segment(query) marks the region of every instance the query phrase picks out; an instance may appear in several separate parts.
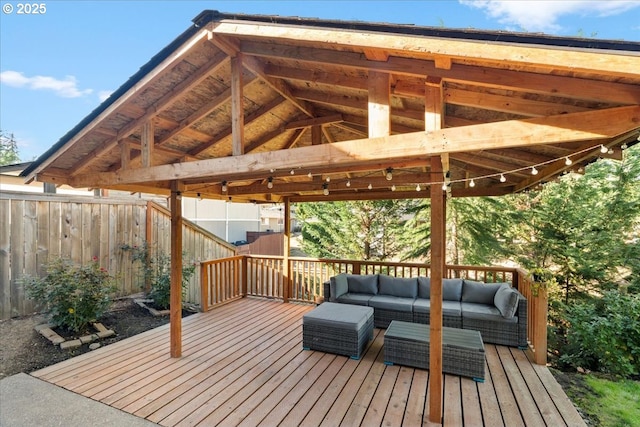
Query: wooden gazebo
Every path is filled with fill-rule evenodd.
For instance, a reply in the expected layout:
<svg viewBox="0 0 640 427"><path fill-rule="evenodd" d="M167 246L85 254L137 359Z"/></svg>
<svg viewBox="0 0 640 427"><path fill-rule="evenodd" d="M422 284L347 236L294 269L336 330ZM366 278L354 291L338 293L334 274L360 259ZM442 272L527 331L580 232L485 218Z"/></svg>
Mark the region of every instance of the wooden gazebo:
<svg viewBox="0 0 640 427"><path fill-rule="evenodd" d="M441 311L446 197L500 195L523 191L602 157L620 157L623 148L637 142L640 134L640 43L509 33L268 16L243 15L204 11L193 20L194 24L148 62L115 93L23 172L26 179L82 187L106 188L168 195L172 210L172 261L171 356L181 356L180 284L181 280L181 196L261 203L284 202L287 226L290 202L431 197L432 210L431 372L441 372ZM442 377L430 374L430 420L436 422L442 419Z"/></svg>

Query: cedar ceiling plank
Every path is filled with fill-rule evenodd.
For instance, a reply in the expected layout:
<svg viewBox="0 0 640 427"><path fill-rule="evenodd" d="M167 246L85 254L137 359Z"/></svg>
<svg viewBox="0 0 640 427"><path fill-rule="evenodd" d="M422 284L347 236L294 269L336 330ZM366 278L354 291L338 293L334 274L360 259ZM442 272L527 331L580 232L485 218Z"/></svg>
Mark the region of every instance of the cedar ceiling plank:
<svg viewBox="0 0 640 427"><path fill-rule="evenodd" d="M455 153L451 154L451 158L465 163L474 165L498 172L504 172L522 168L522 166L487 158L481 156L474 153ZM531 163L531 167L537 163ZM547 157L547 161L552 160ZM526 175L526 172L520 173Z"/></svg>
<svg viewBox="0 0 640 427"><path fill-rule="evenodd" d="M605 140L640 128L640 106L632 106L539 118L507 121L455 128L447 128L432 132L420 132L359 140L349 141L261 153L252 153L241 156L216 158L191 162L157 166L141 171L123 171L96 173L81 175L68 179L72 186L100 187L104 184L140 183L162 179L186 179L208 176L214 177L219 175L257 173L279 168L290 169L302 166L313 167L352 166L383 161L404 160L422 157L427 153L432 155L489 149L528 146L547 144L551 141L560 143L590 140Z"/></svg>
<svg viewBox="0 0 640 427"><path fill-rule="evenodd" d="M268 103L265 104L257 110L245 117L244 121L246 127L255 120L282 104L286 100L283 98L278 96ZM192 149L188 153L189 155L196 156L222 141L225 138L232 134L232 129L230 125L228 127L212 138L209 141L199 145Z"/></svg>
<svg viewBox="0 0 640 427"><path fill-rule="evenodd" d="M337 123L342 122L343 120L342 114L333 114L333 115L317 117L315 118L306 119L290 122L285 126L285 129L291 129L304 128L313 126L318 125L323 125Z"/></svg>
<svg viewBox="0 0 640 427"><path fill-rule="evenodd" d="M497 42L493 43L444 38L427 37L418 37L411 35L392 34L384 32L348 31L325 28L298 27L290 25L283 26L237 21L221 21L210 25L213 34L226 35L240 39L240 48L244 51L245 37L267 40L274 44L279 40L316 43L321 40L325 44L335 46L347 46L353 49L378 49L383 45L386 52L430 59L440 56L450 57L454 60L471 60L494 65L508 63L519 68L531 66L546 70L582 71L622 77L636 78L640 63L640 56L629 53L627 56L611 55L576 49L556 49Z"/></svg>
<svg viewBox="0 0 640 427"><path fill-rule="evenodd" d="M218 70L225 62L227 58L222 54L217 54L208 61L195 72L172 88L158 100L145 109L143 114L120 130L117 133L111 140L94 149L91 156L85 156L84 160L80 162L72 167L72 175L78 174L90 166L94 161L114 147L118 141L129 136L137 129L169 107L180 98L202 82L209 76ZM138 91L143 90L142 86Z"/></svg>
<svg viewBox="0 0 640 427"><path fill-rule="evenodd" d="M244 65L259 77L273 89L294 105L309 117L315 117L315 113L313 106L299 99L293 94L291 89L286 82L280 79L273 79L264 72L264 65L256 58L248 56L244 60Z"/></svg>
<svg viewBox="0 0 640 427"><path fill-rule="evenodd" d="M211 113L212 111L231 100L232 94L231 88L228 88L203 105L190 115L179 123L178 126L173 129L160 140L158 142L159 145L163 145L182 132ZM256 81L255 76L246 76L245 79L244 85L247 86Z"/></svg>
<svg viewBox="0 0 640 427"><path fill-rule="evenodd" d="M292 48L257 42L246 42L242 41L242 50L245 54L262 57L272 57L314 64L321 64L360 70L374 69L400 75L417 77L436 76L447 80L478 84L505 89L511 89L578 99L625 104L640 104L640 89L639 85L618 83L595 79L576 78L517 70L491 69L489 73L487 68L474 65L453 64L449 70L437 68L432 60L392 57L387 62L373 62L365 60L359 53L341 52L324 49L301 47ZM630 77L637 79L637 74Z"/></svg>

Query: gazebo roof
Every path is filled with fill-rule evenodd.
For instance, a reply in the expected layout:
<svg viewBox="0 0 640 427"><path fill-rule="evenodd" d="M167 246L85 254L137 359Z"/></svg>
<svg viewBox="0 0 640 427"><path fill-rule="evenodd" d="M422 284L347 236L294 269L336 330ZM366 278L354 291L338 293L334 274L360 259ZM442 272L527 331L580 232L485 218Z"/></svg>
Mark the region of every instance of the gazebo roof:
<svg viewBox="0 0 640 427"><path fill-rule="evenodd" d="M173 180L179 181L182 194L227 200L264 202L391 198L429 197L429 191L415 191L430 185L430 156L442 155L444 177L433 185L447 184L453 196L500 195L524 190L602 157L620 157L620 147L636 143L640 128L640 43L524 34L270 16L243 15L204 11L193 20L194 24L148 62L116 92L22 173L27 179L79 186L168 194Z"/></svg>

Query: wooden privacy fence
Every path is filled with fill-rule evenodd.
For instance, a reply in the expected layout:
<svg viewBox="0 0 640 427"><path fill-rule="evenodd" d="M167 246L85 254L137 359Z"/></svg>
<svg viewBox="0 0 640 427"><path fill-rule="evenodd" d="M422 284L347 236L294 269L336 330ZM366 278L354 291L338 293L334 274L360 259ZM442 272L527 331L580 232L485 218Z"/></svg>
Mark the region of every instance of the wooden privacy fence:
<svg viewBox="0 0 640 427"><path fill-rule="evenodd" d="M140 247L146 242L148 247L170 254L170 212L156 203L143 200L98 198L39 194L9 193L0 193L0 319L32 314L38 310L33 301L28 299L20 280L24 275L41 276L45 271L44 266L50 260L61 257L78 264L89 262L95 257L104 268L117 278L117 296L131 295L145 290L143 267L139 262L133 262L131 251L123 250L123 246ZM185 259L191 262L235 255L235 247L185 219L183 227L183 248ZM196 304L200 302L200 274L197 268L187 291L186 301Z"/></svg>
<svg viewBox="0 0 640 427"><path fill-rule="evenodd" d="M286 269L284 257L252 255L242 255L233 257L201 262L201 307L204 312L213 307L247 296L261 297L301 303L316 303L323 295L323 283L333 276L340 273L363 274L385 274L398 277L430 276L431 270L429 265L418 263L404 263L289 257ZM538 286L524 270L506 267L447 265L445 271L446 278L462 278L481 281L486 283L509 282L527 298L528 302L527 326L531 357L538 364L546 364L547 332L547 299L546 290Z"/></svg>

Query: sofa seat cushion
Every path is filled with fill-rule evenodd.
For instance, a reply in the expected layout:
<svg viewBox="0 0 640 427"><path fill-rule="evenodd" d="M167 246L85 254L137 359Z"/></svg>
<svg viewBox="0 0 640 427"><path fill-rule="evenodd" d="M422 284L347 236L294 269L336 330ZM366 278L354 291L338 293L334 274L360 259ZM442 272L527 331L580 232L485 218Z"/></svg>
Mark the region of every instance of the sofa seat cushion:
<svg viewBox="0 0 640 427"><path fill-rule="evenodd" d="M348 290L349 293L365 294L376 295L378 292L378 275L367 275L347 274Z"/></svg>
<svg viewBox="0 0 640 427"><path fill-rule="evenodd" d="M443 300L442 307L443 315L455 317L461 317L461 304L456 301L447 301ZM413 311L417 313L423 313L430 314L430 305L431 301L427 299L416 299L413 305Z"/></svg>
<svg viewBox="0 0 640 427"><path fill-rule="evenodd" d="M413 305L415 300L414 298L409 298L386 295L374 295L368 302L369 306L374 308L398 311L405 312L412 312Z"/></svg>
<svg viewBox="0 0 640 427"><path fill-rule="evenodd" d="M517 323L518 319L516 315L508 319L504 318L498 309L492 304L492 305L463 302L461 304L463 323L465 318L489 321L497 321L511 323Z"/></svg>
<svg viewBox="0 0 640 427"><path fill-rule="evenodd" d="M379 288L379 295L388 295L400 297L411 298L417 297L418 291L418 280L415 278L399 278L381 274L378 278Z"/></svg>
<svg viewBox="0 0 640 427"><path fill-rule="evenodd" d="M369 294L350 293L346 293L337 298L337 302L342 303L350 304L368 306L369 304L369 300L374 296Z"/></svg>
<svg viewBox="0 0 640 427"><path fill-rule="evenodd" d="M499 288L505 284L501 283L486 283L467 280L465 278L462 293L462 297L461 301L464 302L480 304L494 305L494 297Z"/></svg>

